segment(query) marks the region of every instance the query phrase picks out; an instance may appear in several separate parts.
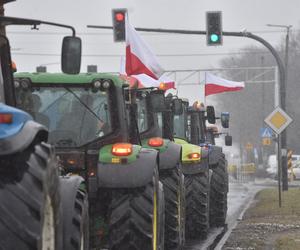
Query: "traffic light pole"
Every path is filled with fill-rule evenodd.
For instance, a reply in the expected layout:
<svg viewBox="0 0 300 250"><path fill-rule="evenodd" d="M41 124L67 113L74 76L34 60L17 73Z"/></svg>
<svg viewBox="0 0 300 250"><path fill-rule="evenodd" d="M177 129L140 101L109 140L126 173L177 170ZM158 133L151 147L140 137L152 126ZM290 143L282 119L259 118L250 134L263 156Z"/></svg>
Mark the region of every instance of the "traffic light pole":
<svg viewBox="0 0 300 250"><path fill-rule="evenodd" d="M272 45L268 42L262 38L249 32L224 32L223 30L222 34L223 36L240 37L246 37L257 41L266 47L271 53L274 57L276 61L278 67L279 73L279 85L280 97L278 101L279 107L285 111L286 101L285 103L286 83L285 70L284 65L279 55ZM147 28L134 28L138 31L150 32L167 33L179 34L200 35L207 35L206 31L185 30L171 29ZM286 132L285 130L283 136L278 136L278 158L281 159L278 163L278 166L282 171L282 166L282 165L287 166L286 160L284 163L281 156L282 154L282 150L281 146L286 146L286 138L285 134ZM287 187L288 183L287 176L287 169L286 166L283 170L285 172L281 175L284 177L283 182L283 186ZM111 26L104 26L88 25L87 28L110 29L114 28ZM281 182L280 177L278 181ZM281 193L279 194L281 198ZM279 191L281 191L281 187Z"/></svg>

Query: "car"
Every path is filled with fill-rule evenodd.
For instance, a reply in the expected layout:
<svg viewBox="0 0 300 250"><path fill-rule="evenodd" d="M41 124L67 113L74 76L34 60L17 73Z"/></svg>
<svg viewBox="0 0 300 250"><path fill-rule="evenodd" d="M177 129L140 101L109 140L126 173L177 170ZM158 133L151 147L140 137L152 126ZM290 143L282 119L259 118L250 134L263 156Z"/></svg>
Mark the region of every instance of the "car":
<svg viewBox="0 0 300 250"><path fill-rule="evenodd" d="M292 156L292 168L288 170L288 175L291 180L295 180L300 179L300 157L296 156Z"/></svg>
<svg viewBox="0 0 300 250"><path fill-rule="evenodd" d="M268 159L268 164L266 170L269 175L271 178L275 178L277 175L277 158L275 154L271 155L270 155Z"/></svg>
<svg viewBox="0 0 300 250"><path fill-rule="evenodd" d="M288 170L288 175L290 180L299 179L300 179L300 155L292 155L292 168ZM274 153L274 155L270 155L268 161L268 165L266 170L270 177L272 178L276 178L277 174L277 157Z"/></svg>

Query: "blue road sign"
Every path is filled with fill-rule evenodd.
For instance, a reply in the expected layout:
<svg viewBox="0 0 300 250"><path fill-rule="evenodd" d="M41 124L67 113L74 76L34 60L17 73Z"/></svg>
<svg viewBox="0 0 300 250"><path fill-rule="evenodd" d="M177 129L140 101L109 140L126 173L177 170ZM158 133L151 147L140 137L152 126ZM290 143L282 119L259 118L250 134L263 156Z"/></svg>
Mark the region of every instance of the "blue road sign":
<svg viewBox="0 0 300 250"><path fill-rule="evenodd" d="M263 138L271 138L273 133L271 128L267 127L263 128L261 128L260 131L260 136Z"/></svg>

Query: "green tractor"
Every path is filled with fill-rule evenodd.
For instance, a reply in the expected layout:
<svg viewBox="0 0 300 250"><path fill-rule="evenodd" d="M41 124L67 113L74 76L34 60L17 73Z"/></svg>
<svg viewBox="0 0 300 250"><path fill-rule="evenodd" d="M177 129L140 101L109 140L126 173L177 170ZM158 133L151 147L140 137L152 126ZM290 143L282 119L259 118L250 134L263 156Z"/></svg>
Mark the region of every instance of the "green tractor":
<svg viewBox="0 0 300 250"><path fill-rule="evenodd" d="M200 102L195 102L191 108L191 128L192 134L190 143L201 145L209 149L208 161L209 167L212 171L210 182L210 217L209 221L211 227L220 227L224 226L226 221L227 207L228 179L227 164L225 155L222 151L222 147L216 145L215 140L220 134L216 126L206 126L206 121L211 124L215 124L216 120L214 106L208 106L205 108ZM223 128L229 128L229 113L225 112L221 114L221 123ZM225 137L225 146L231 146L232 142L232 138L227 134Z"/></svg>
<svg viewBox="0 0 300 250"><path fill-rule="evenodd" d="M54 148L46 142L49 134L46 127L34 121L29 114L14 108L0 104L1 108L0 128L1 132L0 145L1 150L0 157L1 172L0 183L1 216L0 223L0 243L3 249L11 250L15 249L38 250L88 249L85 233L88 234L88 224L84 225L84 221L88 223L88 206L86 193L82 185L84 181L81 177L58 177L59 170ZM0 101L14 107L18 107L12 72L9 40L1 34L0 39L1 76L0 89ZM6 17L0 17L1 26L11 25L38 25L45 22L35 20ZM67 55L74 44L81 43L74 35L65 39L63 53L66 57L63 66L65 71L71 70L68 65L70 62ZM54 25L61 25L50 23Z"/></svg>
<svg viewBox="0 0 300 250"><path fill-rule="evenodd" d="M131 121L131 139L132 143L139 143L145 148L152 148L159 151L159 177L164 187L165 201L165 249L175 250L176 249L182 249L185 239L185 216L184 211L185 207L184 198L184 176L181 169L181 146L175 143L168 138L162 138L163 134L163 125L162 121L163 113L166 109L164 91L153 88L133 88L129 89L127 98L131 105L130 113Z"/></svg>
<svg viewBox="0 0 300 250"><path fill-rule="evenodd" d="M128 115L129 107L126 102L125 93L128 86L119 76L101 73L85 73L74 75L58 73L15 73L15 79L17 106L27 111L39 122L45 125L49 130L48 142L55 146L62 171L65 175L79 175L83 177L87 185L87 191L89 195L90 235L90 249L102 247L114 250L131 249L163 249L163 231L164 205L163 188L159 181L158 162L158 154L156 150L144 148L137 144L130 143L130 120Z"/></svg>
<svg viewBox="0 0 300 250"><path fill-rule="evenodd" d="M163 137L169 138L182 147L181 161L182 163L182 170L184 174L185 202L186 206L185 211L186 215L185 234L187 239L206 239L209 229L209 190L210 192L209 177L208 152L207 147L201 147L197 144L193 144L189 142L192 135L191 130L189 105L188 101L184 99L180 99L175 96L168 94L166 98L166 103L167 109L163 114Z"/></svg>

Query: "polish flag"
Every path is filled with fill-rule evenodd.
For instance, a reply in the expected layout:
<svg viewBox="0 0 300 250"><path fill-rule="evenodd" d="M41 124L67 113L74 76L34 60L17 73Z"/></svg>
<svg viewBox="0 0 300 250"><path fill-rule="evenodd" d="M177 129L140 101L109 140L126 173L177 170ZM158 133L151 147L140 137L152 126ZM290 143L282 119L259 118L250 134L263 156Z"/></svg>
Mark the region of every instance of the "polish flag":
<svg viewBox="0 0 300 250"><path fill-rule="evenodd" d="M122 74L121 73L121 78L126 80L129 83L130 87L142 88L155 87L159 88L165 91L172 88L175 89L175 82L171 79L166 76L163 76L161 77L157 80L145 74L133 75L129 76Z"/></svg>
<svg viewBox="0 0 300 250"><path fill-rule="evenodd" d="M153 78L148 75L144 74L132 75L130 76L126 74L125 65L125 58L121 56L120 71L120 77L125 80L127 81L131 88L132 87L143 88L152 87L156 87L166 91L166 90L171 89L176 89L175 85L175 81L170 78L164 74L158 80Z"/></svg>
<svg viewBox="0 0 300 250"><path fill-rule="evenodd" d="M227 80L216 76L210 73L206 72L205 81L205 96L216 94L224 92L238 91L243 89L245 86L244 82L239 82Z"/></svg>
<svg viewBox="0 0 300 250"><path fill-rule="evenodd" d="M164 70L159 64L157 59L154 53L150 49L146 42L142 39L134 28L128 21L127 16L125 21L126 35L126 64L125 69L128 76L134 75L145 74L157 80L162 75Z"/></svg>

